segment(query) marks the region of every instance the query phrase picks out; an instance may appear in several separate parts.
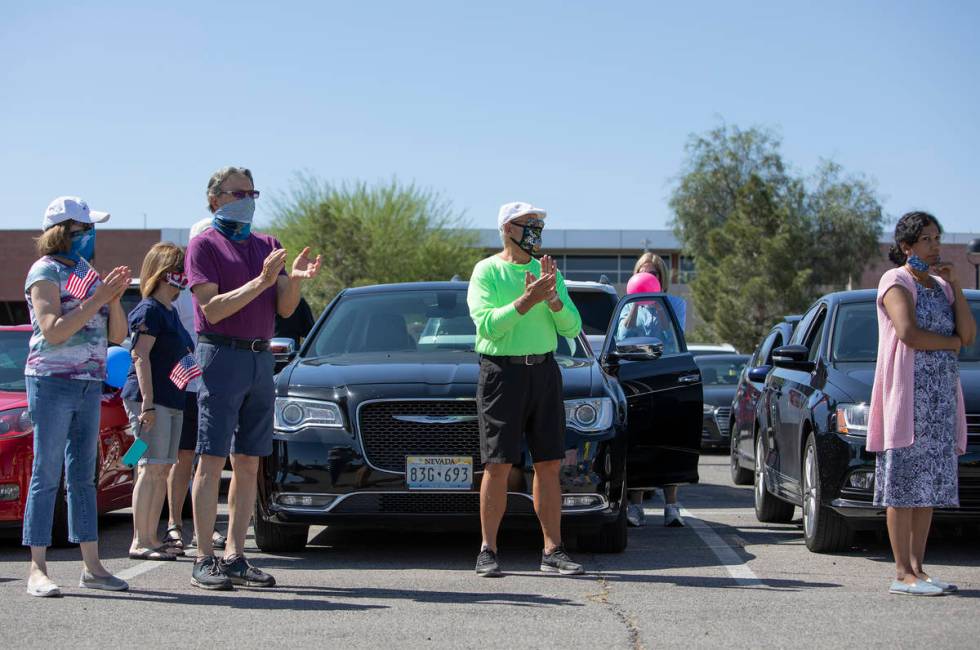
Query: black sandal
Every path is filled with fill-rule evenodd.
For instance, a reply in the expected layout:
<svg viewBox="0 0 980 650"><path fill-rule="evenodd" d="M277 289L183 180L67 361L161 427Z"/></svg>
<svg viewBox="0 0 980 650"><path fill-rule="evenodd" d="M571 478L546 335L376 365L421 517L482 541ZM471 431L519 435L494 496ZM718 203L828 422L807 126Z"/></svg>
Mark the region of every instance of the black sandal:
<svg viewBox="0 0 980 650"><path fill-rule="evenodd" d="M184 543L182 539L182 529L180 525L176 525L168 528L165 535L164 543L169 553L175 556L185 556Z"/></svg>
<svg viewBox="0 0 980 650"><path fill-rule="evenodd" d="M163 545L155 549L148 549L138 552L129 551L129 559L140 560L165 561L172 561L176 559L175 555L167 551L166 545Z"/></svg>

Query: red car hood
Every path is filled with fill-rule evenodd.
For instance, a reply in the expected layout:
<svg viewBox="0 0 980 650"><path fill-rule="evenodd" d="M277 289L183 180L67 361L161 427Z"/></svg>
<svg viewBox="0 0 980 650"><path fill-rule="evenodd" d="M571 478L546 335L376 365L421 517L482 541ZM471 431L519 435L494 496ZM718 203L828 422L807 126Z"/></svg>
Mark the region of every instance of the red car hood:
<svg viewBox="0 0 980 650"><path fill-rule="evenodd" d="M0 411L2 411L14 408L27 406L27 397L26 393L20 392L8 392L0 391Z"/></svg>

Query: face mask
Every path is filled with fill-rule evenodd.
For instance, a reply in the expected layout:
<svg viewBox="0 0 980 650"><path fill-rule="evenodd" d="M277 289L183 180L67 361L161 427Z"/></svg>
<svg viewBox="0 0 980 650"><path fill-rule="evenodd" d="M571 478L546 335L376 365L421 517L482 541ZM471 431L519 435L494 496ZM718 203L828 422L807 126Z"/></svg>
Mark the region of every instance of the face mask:
<svg viewBox="0 0 980 650"><path fill-rule="evenodd" d="M214 216L224 220L247 224L252 222L255 209L255 200L250 197L231 202L222 206L215 211Z"/></svg>
<svg viewBox="0 0 980 650"><path fill-rule="evenodd" d="M166 274L165 281L172 287L181 290L185 289L188 283L188 279L185 273L175 273L171 272Z"/></svg>
<svg viewBox="0 0 980 650"><path fill-rule="evenodd" d="M216 215L212 221L212 226L227 238L233 241L244 241L249 237L250 233L251 224L227 220Z"/></svg>
<svg viewBox="0 0 980 650"><path fill-rule="evenodd" d="M76 232L71 235L71 247L66 257L77 263L82 259L90 261L94 258L96 238L96 234L94 228L89 230Z"/></svg>
<svg viewBox="0 0 980 650"><path fill-rule="evenodd" d="M923 259L914 254L913 254L908 257L907 262L910 268L918 272L924 272L928 270L929 266Z"/></svg>
<svg viewBox="0 0 980 650"><path fill-rule="evenodd" d="M542 240L541 236L544 225L543 220L537 219L529 219L526 225L523 226L522 239L518 241L512 238L510 239L522 250L536 259L542 256L541 250Z"/></svg>

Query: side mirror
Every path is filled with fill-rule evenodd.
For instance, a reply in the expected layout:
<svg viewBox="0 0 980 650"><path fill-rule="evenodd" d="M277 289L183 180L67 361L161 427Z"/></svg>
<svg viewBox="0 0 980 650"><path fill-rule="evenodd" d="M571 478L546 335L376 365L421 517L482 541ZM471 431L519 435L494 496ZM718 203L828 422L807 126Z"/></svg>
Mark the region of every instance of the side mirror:
<svg viewBox="0 0 980 650"><path fill-rule="evenodd" d="M292 361L296 354L296 345L294 340L290 338L272 338L270 341L270 350L273 354L276 365L285 365Z"/></svg>
<svg viewBox="0 0 980 650"><path fill-rule="evenodd" d="M771 371L772 367L768 365L764 365L756 367L750 368L747 373L748 380L755 383L764 383L768 374Z"/></svg>
<svg viewBox="0 0 980 650"><path fill-rule="evenodd" d="M804 345L787 345L776 349L773 353L773 363L775 367L798 371L811 372L815 369L815 364L808 359L809 355L809 351Z"/></svg>
<svg viewBox="0 0 980 650"><path fill-rule="evenodd" d="M608 357L614 361L647 361L659 359L663 355L664 344L659 338L637 337L632 338L627 338L616 342L615 348L609 352Z"/></svg>

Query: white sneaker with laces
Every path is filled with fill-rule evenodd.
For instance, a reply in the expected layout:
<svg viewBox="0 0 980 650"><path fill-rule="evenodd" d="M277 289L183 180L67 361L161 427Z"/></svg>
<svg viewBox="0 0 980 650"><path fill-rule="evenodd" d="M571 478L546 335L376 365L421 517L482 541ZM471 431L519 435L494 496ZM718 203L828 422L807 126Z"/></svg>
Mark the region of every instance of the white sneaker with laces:
<svg viewBox="0 0 980 650"><path fill-rule="evenodd" d="M685 523L680 513L680 508L678 504L670 504L665 507L664 512L664 527L684 527Z"/></svg>

